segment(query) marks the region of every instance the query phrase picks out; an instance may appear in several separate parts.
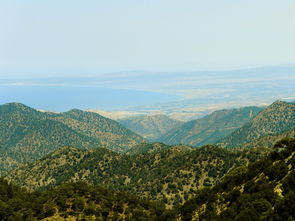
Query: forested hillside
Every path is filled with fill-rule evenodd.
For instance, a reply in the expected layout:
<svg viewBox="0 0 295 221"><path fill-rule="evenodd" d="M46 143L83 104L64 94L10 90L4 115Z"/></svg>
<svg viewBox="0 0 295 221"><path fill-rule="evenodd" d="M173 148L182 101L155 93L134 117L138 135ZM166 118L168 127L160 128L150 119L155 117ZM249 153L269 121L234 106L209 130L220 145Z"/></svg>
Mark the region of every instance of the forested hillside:
<svg viewBox="0 0 295 221"><path fill-rule="evenodd" d="M7 221L30 220L41 220L45 221L56 220L68 220L72 221L79 220L135 220L170 220L166 217L164 205L155 202L153 203L146 200L141 200L134 196L118 192L114 192L98 186L89 186L85 183L68 183L40 193L40 192L29 193L3 180L0 180L0 220Z"/></svg>
<svg viewBox="0 0 295 221"><path fill-rule="evenodd" d="M167 210L163 204L142 199L129 193L127 189L124 193L86 184L78 180L57 186L47 190L29 193L16 186L9 184L4 180L0 179L0 220L109 220L160 220L164 221L177 220L238 220L272 220L276 221L293 220L295 216L294 200L295 196L295 170L295 139L286 138L278 142L273 148L273 151L247 164L238 165L225 174L223 178L217 180L216 184L211 187L207 185L195 191L191 197L182 206ZM79 153L88 151L68 147L51 154L52 161L55 166L60 159L64 165L71 159L76 158L73 162L79 160ZM214 148L210 147L203 147L208 151L206 156L213 156ZM250 148L252 157L259 153ZM175 150L180 151L180 147L171 147ZM65 152L72 152L70 156L66 156ZM64 159L58 158L62 152ZM49 167L52 165L44 164L43 166ZM217 151L222 155L223 151ZM185 177L189 179L192 175ZM177 194L170 197L177 197ZM110 166L106 171L110 171Z"/></svg>
<svg viewBox="0 0 295 221"><path fill-rule="evenodd" d="M266 150L262 149L229 150L212 146L207 146L197 149L185 146L176 146L168 147L157 143L151 146L148 144L147 148L152 149L144 154L122 155L103 148L92 150L83 150L71 147L64 147L52 153L46 157L31 164L13 171L5 178L29 190L43 189L58 185L70 181L84 181L90 184L98 184L113 190L125 191L139 196L161 201L166 204L167 208L171 208L175 206L183 203L190 198L200 187L213 185L218 180L230 169L235 166L242 165L252 162L262 157Z"/></svg>
<svg viewBox="0 0 295 221"><path fill-rule="evenodd" d="M206 188L198 191L195 198L185 203L185 205L178 210L181 215L181 220L238 220L267 220L282 221L295 219L295 206L294 202L295 196L295 139L288 139L280 140L274 147L274 151L264 158L256 162L238 167L232 170L219 182L212 188Z"/></svg>
<svg viewBox="0 0 295 221"><path fill-rule="evenodd" d="M241 145L242 148L250 148L257 147L272 148L275 143L283 138L287 137L291 138L295 138L295 128L291 129L286 131L281 134L275 135L268 135L254 140L248 143Z"/></svg>
<svg viewBox="0 0 295 221"><path fill-rule="evenodd" d="M61 146L68 145L77 147L82 149L86 149L104 147L111 149L118 152L124 152L144 141L142 137L123 127L118 123L94 113L85 112L78 110L73 110L63 113L59 113L41 112L21 104L15 103L0 105L0 172L6 171L16 166L20 163L31 162L44 156Z"/></svg>
<svg viewBox="0 0 295 221"><path fill-rule="evenodd" d="M281 101L275 101L272 105L268 106L265 110L261 111L258 115L249 121L249 122L239 129L235 131L230 135L220 141L224 146L229 147L234 147L242 145L253 141L260 138L267 136L276 136L282 134L287 131L293 129L295 125L295 103L289 103Z"/></svg>

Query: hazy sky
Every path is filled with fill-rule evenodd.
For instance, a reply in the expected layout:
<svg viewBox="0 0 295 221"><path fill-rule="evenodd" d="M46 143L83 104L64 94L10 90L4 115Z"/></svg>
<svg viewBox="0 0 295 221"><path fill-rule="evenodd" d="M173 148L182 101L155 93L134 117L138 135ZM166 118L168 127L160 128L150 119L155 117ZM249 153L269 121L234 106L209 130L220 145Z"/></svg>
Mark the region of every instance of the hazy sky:
<svg viewBox="0 0 295 221"><path fill-rule="evenodd" d="M169 71L222 69L239 68L295 63L295 0L162 0L89 0L85 1L77 0L0 0L0 77L47 76L57 75L70 76L94 75L100 73L133 70L162 70Z"/></svg>

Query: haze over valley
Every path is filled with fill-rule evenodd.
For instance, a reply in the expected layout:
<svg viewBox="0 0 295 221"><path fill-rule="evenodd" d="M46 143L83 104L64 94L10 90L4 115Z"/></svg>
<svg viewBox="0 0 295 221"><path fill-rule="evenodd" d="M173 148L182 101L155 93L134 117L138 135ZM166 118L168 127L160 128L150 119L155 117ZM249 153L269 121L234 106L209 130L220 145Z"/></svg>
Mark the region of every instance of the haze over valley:
<svg viewBox="0 0 295 221"><path fill-rule="evenodd" d="M121 118L129 115L156 114L165 114L179 120L185 121L199 118L215 110L241 107L246 106L266 106L277 100L283 100L290 101L295 100L294 94L295 76L295 65L278 66L240 70L192 72L148 72L140 71L100 74L95 77L80 77L64 78L60 77L32 79L9 79L1 80L0 97L0 103L15 102L20 102L39 109L60 112L75 108L96 111L108 117ZM111 112L109 115L103 112Z"/></svg>

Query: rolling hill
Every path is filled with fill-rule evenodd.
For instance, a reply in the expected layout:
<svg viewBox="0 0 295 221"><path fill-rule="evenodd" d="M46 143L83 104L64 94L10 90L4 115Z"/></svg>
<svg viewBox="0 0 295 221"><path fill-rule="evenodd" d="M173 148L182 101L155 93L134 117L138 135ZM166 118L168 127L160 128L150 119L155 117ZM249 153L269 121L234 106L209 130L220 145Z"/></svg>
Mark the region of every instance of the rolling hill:
<svg viewBox="0 0 295 221"><path fill-rule="evenodd" d="M142 137L125 128L115 121L105 118L97 114L74 109L70 111L62 113L41 112L19 103L10 103L0 106L0 167L2 172L10 169L21 163L31 162L44 156L58 148L66 145L75 146L82 149L86 149L104 147L111 149L118 152L124 152L144 141Z"/></svg>
<svg viewBox="0 0 295 221"><path fill-rule="evenodd" d="M221 139L220 143L227 147L234 147L246 144L260 138L267 136L276 136L282 134L287 131L293 129L295 126L295 103L289 103L281 101L276 101L261 112L242 127L235 131L231 134L223 139Z"/></svg>
<svg viewBox="0 0 295 221"><path fill-rule="evenodd" d="M147 139L151 141L155 141L164 134L171 130L171 129L179 126L183 124L183 122L170 118L165 115L159 114L157 115L147 115L130 117L118 120L118 122L122 124L122 125L138 134Z"/></svg>
<svg viewBox="0 0 295 221"><path fill-rule="evenodd" d="M194 120L183 124L171 130L159 138L158 141L168 144L183 144L193 146L201 146L207 144L213 144L220 140L220 139L229 135L234 131L241 127L260 112L263 109L259 107L243 107L245 108L222 110L216 111L200 119Z"/></svg>
<svg viewBox="0 0 295 221"><path fill-rule="evenodd" d="M230 150L213 146L206 146L201 148L195 149L185 146L173 146L169 147L162 144L157 143L153 144L146 144L149 151L143 154L122 155L103 148L88 150L83 150L71 147L64 147L55 151L43 158L26 166L16 169L11 172L4 178L31 191L45 189L71 181L72 182L83 181L90 184L101 185L109 189L117 191L123 191L143 197L163 202L168 209L183 203L193 195L200 187L213 185L218 180L232 167L245 164L261 158L265 150L260 149Z"/></svg>

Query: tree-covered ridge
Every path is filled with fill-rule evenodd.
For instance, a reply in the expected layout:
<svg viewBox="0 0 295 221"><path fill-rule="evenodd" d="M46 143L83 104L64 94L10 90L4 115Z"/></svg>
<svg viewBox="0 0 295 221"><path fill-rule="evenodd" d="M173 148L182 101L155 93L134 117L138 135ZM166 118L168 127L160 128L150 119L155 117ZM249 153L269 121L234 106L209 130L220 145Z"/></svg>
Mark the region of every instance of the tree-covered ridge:
<svg viewBox="0 0 295 221"><path fill-rule="evenodd" d="M33 161L42 157L61 146L69 145L84 149L97 148L102 146L118 152L125 152L131 148L144 141L140 136L125 128L115 121L105 118L97 114L85 112L78 110L74 110L63 113L59 113L41 112L22 104L14 103L0 105L0 173L15 167L20 163L24 163Z"/></svg>
<svg viewBox="0 0 295 221"><path fill-rule="evenodd" d="M170 220L166 217L164 205L154 202L150 202L146 200L141 200L134 196L118 192L114 192L98 186L91 186L81 182L64 184L52 189L46 191L29 193L14 185L10 184L3 180L0 180L0 220L6 221L14 221L23 220L27 221L38 220L97 220Z"/></svg>
<svg viewBox="0 0 295 221"><path fill-rule="evenodd" d="M282 139L286 137L293 138L295 138L295 127L292 129L288 130L281 134L275 135L268 135L254 140L248 143L241 145L241 147L245 148L262 147L266 148L270 148L277 142Z"/></svg>
<svg viewBox="0 0 295 221"><path fill-rule="evenodd" d="M118 120L121 124L133 131L142 136L150 141L155 141L160 137L169 131L173 128L177 127L183 124L183 122L170 118L167 116L162 114L158 114L156 115L152 115L136 116L125 118Z"/></svg>
<svg viewBox="0 0 295 221"><path fill-rule="evenodd" d="M228 147L234 147L242 145L253 141L260 138L267 136L274 136L279 135L285 132L294 128L295 124L295 103L289 103L281 101L277 101L262 111L255 117L249 122L239 129L237 130L227 137L219 142Z"/></svg>
<svg viewBox="0 0 295 221"><path fill-rule="evenodd" d="M87 112L76 109L69 111L62 114L64 118L59 119L76 131L86 136L91 136L98 139L101 143L101 145L117 152L126 152L132 147L144 141L143 138L136 134L130 130L122 126L117 122L92 112Z"/></svg>
<svg viewBox="0 0 295 221"><path fill-rule="evenodd" d="M285 138L277 143L274 147L274 151L264 158L256 162L238 167L232 170L217 184L212 188L201 189L197 194L195 198L185 203L185 205L178 210L182 220L231 220L235 221L250 220L265 220L282 221L295 219L295 206L294 202L295 196L295 139Z"/></svg>
<svg viewBox="0 0 295 221"><path fill-rule="evenodd" d="M29 190L44 189L71 181L84 181L90 184L95 184L102 185L110 189L115 190L123 191L143 197L161 201L166 204L167 208L171 208L180 204L191 198L200 187L213 185L218 180L232 167L242 165L259 159L263 155L264 150L257 149L235 150L230 150L213 146L207 146L197 149L184 146L176 146L168 147L162 144L155 143L153 149L143 154L129 155L121 155L103 148L88 151L70 147L64 147L52 153L48 156L27 166L12 171L6 178L7 179Z"/></svg>
<svg viewBox="0 0 295 221"><path fill-rule="evenodd" d="M234 131L241 127L258 114L263 108L257 107L242 107L244 108L223 110L216 111L200 119L190 121L171 130L158 139L161 142L174 145L179 144L184 144L192 146L201 146L207 144L213 144L230 134Z"/></svg>

